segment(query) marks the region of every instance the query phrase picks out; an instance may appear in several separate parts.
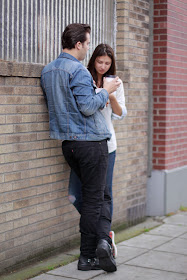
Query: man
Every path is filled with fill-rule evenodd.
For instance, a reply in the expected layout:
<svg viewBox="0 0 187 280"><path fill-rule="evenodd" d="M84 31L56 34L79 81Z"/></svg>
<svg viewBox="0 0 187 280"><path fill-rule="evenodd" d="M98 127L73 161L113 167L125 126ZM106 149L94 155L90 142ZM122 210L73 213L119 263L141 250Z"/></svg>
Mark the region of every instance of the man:
<svg viewBox="0 0 187 280"><path fill-rule="evenodd" d="M79 177L82 183L82 193L83 199L80 222L81 241L80 254L78 265L78 270L94 270L102 268L103 270L112 272L116 270L116 264L111 252L111 240L109 236L111 223L110 208L111 199L106 186L106 175L108 156L107 141L111 136L107 128L105 120L100 111L106 104L110 93L114 92L120 84L117 78L110 82L104 82L103 90L101 90L99 94L95 94L95 90L92 77L88 71L80 62L84 59L89 48L90 38L90 26L85 24L70 24L65 29L62 35L62 43L63 51L58 58L50 63L43 69L41 77L41 83L48 106L50 122L50 138L63 140L62 147L64 156L70 166L76 173Z"/></svg>

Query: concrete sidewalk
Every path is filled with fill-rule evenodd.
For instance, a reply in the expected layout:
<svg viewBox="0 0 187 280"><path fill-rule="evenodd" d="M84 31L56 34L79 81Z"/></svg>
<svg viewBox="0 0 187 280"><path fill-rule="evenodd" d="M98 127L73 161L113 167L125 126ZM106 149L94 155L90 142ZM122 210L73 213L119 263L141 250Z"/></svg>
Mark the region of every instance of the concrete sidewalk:
<svg viewBox="0 0 187 280"><path fill-rule="evenodd" d="M77 261L74 262L62 267L58 268L36 277L32 278L32 280L87 280L91 279L96 280L136 280L134 279L143 280L187 280L187 212L181 212L163 220L164 224L156 228L131 239L117 244L118 251L117 264L118 268L116 272L112 273L107 273L102 270L85 272L77 270Z"/></svg>

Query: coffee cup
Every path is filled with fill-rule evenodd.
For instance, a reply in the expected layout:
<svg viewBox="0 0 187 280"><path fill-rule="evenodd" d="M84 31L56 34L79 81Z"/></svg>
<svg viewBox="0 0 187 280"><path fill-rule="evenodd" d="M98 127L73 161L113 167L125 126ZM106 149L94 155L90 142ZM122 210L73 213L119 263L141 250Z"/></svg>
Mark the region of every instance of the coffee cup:
<svg viewBox="0 0 187 280"><path fill-rule="evenodd" d="M106 75L105 77L107 81L111 81L118 76L114 75Z"/></svg>
<svg viewBox="0 0 187 280"><path fill-rule="evenodd" d="M106 81L110 82L111 81L118 76L114 75L106 75L105 77ZM116 91L114 91L113 94L116 94Z"/></svg>

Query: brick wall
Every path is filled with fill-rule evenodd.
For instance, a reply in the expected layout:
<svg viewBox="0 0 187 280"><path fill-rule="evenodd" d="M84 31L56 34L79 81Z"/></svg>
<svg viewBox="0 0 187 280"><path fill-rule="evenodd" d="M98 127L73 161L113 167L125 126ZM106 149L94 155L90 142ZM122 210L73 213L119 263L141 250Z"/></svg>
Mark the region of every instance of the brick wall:
<svg viewBox="0 0 187 280"><path fill-rule="evenodd" d="M46 249L53 249L68 242L78 234L79 216L67 200L67 190L69 173L69 169L62 156L61 147L61 141L49 140L48 123L48 114L45 106L39 79L42 67L41 65L33 65L24 63L0 62L0 174L0 270L14 264L23 259L34 256L38 253L42 253Z"/></svg>
<svg viewBox="0 0 187 280"><path fill-rule="evenodd" d="M127 84L125 84L125 92L128 115L122 122L116 122L115 127L118 141L117 158L115 166L114 183L114 216L122 217L126 215L128 221L135 221L145 216L146 187L147 177L147 142L148 120L148 63L149 19L149 1L145 0L141 1L137 0L127 0L125 1L117 1L117 51L117 62L118 70L123 72L128 70L129 79Z"/></svg>
<svg viewBox="0 0 187 280"><path fill-rule="evenodd" d="M40 75L43 65L0 61L0 68L0 181L0 271L25 259L33 257L43 252L57 248L79 236L79 216L72 205L67 201L67 191L69 175L69 168L62 155L60 141L49 140L48 121L48 116L40 85ZM148 74L149 1L127 0L129 1L118 1L117 2L117 59L118 73L124 82L127 109L129 114L124 120L115 122L118 146L114 175L114 223L135 222L145 216L146 185L147 177L147 162Z"/></svg>
<svg viewBox="0 0 187 280"><path fill-rule="evenodd" d="M154 113L153 155L153 168L158 170L171 169L187 165L187 82L187 5L186 1L180 0L170 0L166 1L160 0L154 0L154 57L153 79Z"/></svg>

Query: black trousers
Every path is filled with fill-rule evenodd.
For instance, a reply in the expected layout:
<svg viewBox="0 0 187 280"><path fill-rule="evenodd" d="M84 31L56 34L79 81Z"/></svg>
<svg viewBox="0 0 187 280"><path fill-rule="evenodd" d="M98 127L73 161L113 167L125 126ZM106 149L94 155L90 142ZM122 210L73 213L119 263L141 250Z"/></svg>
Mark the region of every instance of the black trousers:
<svg viewBox="0 0 187 280"><path fill-rule="evenodd" d="M109 234L111 227L111 215L110 213L111 199L108 188L106 186L106 176L108 160L108 149L106 139L101 141L63 141L62 145L62 149L65 159L80 179L82 184L82 204L80 221L81 243L81 254L90 258L95 257L95 252L98 240L101 239L106 239L111 245L111 241Z"/></svg>

